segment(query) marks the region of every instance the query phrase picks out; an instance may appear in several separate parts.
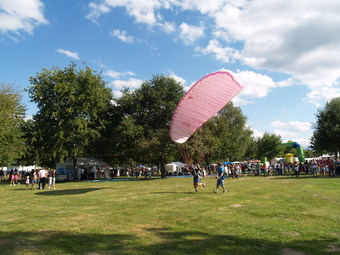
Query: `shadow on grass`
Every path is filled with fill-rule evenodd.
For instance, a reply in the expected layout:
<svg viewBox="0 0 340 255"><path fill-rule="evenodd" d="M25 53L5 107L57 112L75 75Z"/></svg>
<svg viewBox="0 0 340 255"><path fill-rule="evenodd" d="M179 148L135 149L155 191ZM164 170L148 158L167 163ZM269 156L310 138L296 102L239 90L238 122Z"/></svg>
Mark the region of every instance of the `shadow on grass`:
<svg viewBox="0 0 340 255"><path fill-rule="evenodd" d="M77 189L51 190L38 190L40 191L35 194L37 195L56 196L67 195L78 195L87 193L98 190L103 189L101 188L86 188L82 189Z"/></svg>
<svg viewBox="0 0 340 255"><path fill-rule="evenodd" d="M152 181L161 179L162 178L151 177L153 178L148 178L146 179L142 177L138 178L136 178L130 177L132 178L127 177L125 178L117 178L107 179L103 179L89 180L84 182L91 182L95 183L102 182L112 182L129 181Z"/></svg>
<svg viewBox="0 0 340 255"><path fill-rule="evenodd" d="M339 247L335 239L302 240L297 238L293 241L287 241L281 240L277 241L236 236L227 234L223 235L217 235L196 231L173 231L169 229L151 228L145 229L146 233L149 237L142 236L142 241L138 236L131 234L114 234L82 233L75 233L52 231L30 232L0 232L0 248L1 254L15 255L18 254L124 254L138 254L142 255L153 254L238 254L262 254L266 255L279 254L287 255L292 254L337 254ZM153 236L157 236L157 238L153 240Z"/></svg>
<svg viewBox="0 0 340 255"><path fill-rule="evenodd" d="M319 176L305 175L300 175L299 177L293 176L293 177L290 175L287 175L283 176L273 176L269 178L274 180L287 179L295 179L299 180L308 179L327 179L340 178L338 177L323 176L317 175Z"/></svg>
<svg viewBox="0 0 340 255"><path fill-rule="evenodd" d="M219 192L218 194L214 194L213 190L201 190L203 191L195 192L196 191L188 192L175 191L171 192L170 191L168 192L149 192L152 194L177 194L194 195L200 195L198 196L206 195L210 195L208 196L215 195L227 195L228 193L229 192L225 193Z"/></svg>

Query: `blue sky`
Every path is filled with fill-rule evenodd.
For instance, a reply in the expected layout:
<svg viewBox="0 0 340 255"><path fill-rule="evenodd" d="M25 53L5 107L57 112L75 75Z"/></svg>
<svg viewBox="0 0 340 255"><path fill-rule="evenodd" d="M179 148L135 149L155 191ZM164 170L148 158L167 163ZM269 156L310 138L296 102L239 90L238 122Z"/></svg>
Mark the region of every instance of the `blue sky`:
<svg viewBox="0 0 340 255"><path fill-rule="evenodd" d="M22 92L23 102L27 107L27 117L31 116L38 110L30 101L24 89L30 86L29 78L44 69L56 66L63 68L75 60L81 67L84 62L93 69L102 73L108 87L113 89L115 96L119 97L122 87L137 88L145 80L150 80L153 75L166 75L174 77L187 89L206 74L220 70L227 70L246 88L233 100L248 118L248 124L256 136L261 136L265 131L281 135L284 141L292 140L308 147L317 110L332 98L340 96L340 2L336 0L309 1L299 0L292 1L280 0L147 0L140 1L125 0L0 0L0 82L12 85Z"/></svg>

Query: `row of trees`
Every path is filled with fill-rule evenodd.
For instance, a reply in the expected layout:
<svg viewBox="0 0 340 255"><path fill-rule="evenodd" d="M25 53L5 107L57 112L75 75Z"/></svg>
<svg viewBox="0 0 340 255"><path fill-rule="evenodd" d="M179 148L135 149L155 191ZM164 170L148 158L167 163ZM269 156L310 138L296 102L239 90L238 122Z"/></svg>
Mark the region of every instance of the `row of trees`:
<svg viewBox="0 0 340 255"><path fill-rule="evenodd" d="M90 68L78 69L76 64L72 63L67 67L63 69L56 67L49 70L45 69L30 78L31 86L27 89L31 100L37 104L38 110L32 120L24 121L25 110L20 101L20 95L9 86L2 85L0 93L0 165L7 165L19 160L26 164L36 164L52 167L58 162L73 158L76 166L76 158L80 156L94 156L114 165L132 165L138 163L150 164L160 166L164 176L166 162L176 160L183 160L189 164L194 162L205 163L228 160L232 161L265 156L270 159L283 155L285 148L278 146L282 141L280 137L273 134L266 133L260 138L255 139L251 131L246 125L246 118L239 107L235 107L232 103L228 104L213 118L207 122L184 144L178 145L171 141L169 134L169 128L173 111L184 93L183 87L173 79L165 76L155 76L149 81L145 81L140 88L133 91L124 89L120 98L113 98L111 89L107 88L101 75ZM327 150L334 147L325 147L318 135L314 135L313 145L319 150Z"/></svg>

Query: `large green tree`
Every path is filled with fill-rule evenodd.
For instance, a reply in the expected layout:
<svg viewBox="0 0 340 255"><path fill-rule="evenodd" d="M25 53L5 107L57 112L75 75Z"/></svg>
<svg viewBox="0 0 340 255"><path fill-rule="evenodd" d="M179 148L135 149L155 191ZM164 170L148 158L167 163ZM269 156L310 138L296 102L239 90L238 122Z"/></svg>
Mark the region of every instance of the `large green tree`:
<svg viewBox="0 0 340 255"><path fill-rule="evenodd" d="M187 164L194 162L202 163L204 161L208 164L212 162L229 160L234 161L239 160L245 157L246 152L252 141L252 132L246 125L246 118L239 107L235 107L232 103L229 103L215 116L208 121L191 136L185 144L178 146Z"/></svg>
<svg viewBox="0 0 340 255"><path fill-rule="evenodd" d="M124 150L131 161L142 163L152 163L160 166L163 178L165 175L165 163L176 151L176 145L170 140L169 130L172 116L175 108L184 93L182 86L172 78L164 76L154 76L151 80L143 82L140 88L134 91L124 90L121 98L117 99L116 104L116 111L119 116L120 113L120 127L118 127L119 133L125 135L117 137L116 146ZM132 130L139 130L135 136Z"/></svg>
<svg viewBox="0 0 340 255"><path fill-rule="evenodd" d="M107 88L105 83L100 75L87 66L83 69L78 69L75 63L72 63L63 69L54 66L51 70L44 69L35 76L30 78L30 82L32 85L29 89L29 95L32 101L38 104L38 112L33 116L34 124L36 131L36 143L40 146L36 149L39 154L40 163L47 166L55 166L55 163L70 158L74 158L74 165L76 165L76 158L87 151L89 145L100 138L102 129L104 125L102 116L107 111L112 99L112 94L111 90Z"/></svg>
<svg viewBox="0 0 340 255"><path fill-rule="evenodd" d="M282 141L281 137L277 135L265 132L264 135L257 140L257 158L266 157L270 160L274 159L275 157L282 156L283 148L281 145Z"/></svg>
<svg viewBox="0 0 340 255"><path fill-rule="evenodd" d="M228 103L219 113L220 117L217 121L218 123L218 136L220 137L220 141L218 151L216 151L216 155L218 155L218 160L227 160L234 161L239 160L245 157L246 151L249 145L252 141L252 132L246 125L247 118L241 111L240 107L235 107L232 103Z"/></svg>
<svg viewBox="0 0 340 255"><path fill-rule="evenodd" d="M204 162L208 164L215 160L215 153L219 145L219 139L216 133L216 122L214 118L208 121L193 134L186 142L182 144L178 144L179 150L185 163L190 166L191 164L196 163L202 164Z"/></svg>
<svg viewBox="0 0 340 255"><path fill-rule="evenodd" d="M24 122L25 114L25 108L21 101L21 97L19 93L12 88L12 86L6 85L1 83L0 88L0 166L9 165L17 161L24 153L26 148L25 143L24 134L21 127Z"/></svg>
<svg viewBox="0 0 340 255"><path fill-rule="evenodd" d="M325 108L319 109L316 115L317 120L314 126L314 131L313 135L311 139L311 144L313 149L318 152L331 152L337 154L340 150L340 97L331 100L330 102L326 103Z"/></svg>

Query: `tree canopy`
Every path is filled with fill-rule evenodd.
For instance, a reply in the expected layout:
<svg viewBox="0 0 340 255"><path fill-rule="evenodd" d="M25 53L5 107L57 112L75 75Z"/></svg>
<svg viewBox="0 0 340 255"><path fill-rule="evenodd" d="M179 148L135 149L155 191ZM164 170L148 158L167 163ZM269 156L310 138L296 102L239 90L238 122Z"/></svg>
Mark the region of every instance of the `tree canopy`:
<svg viewBox="0 0 340 255"><path fill-rule="evenodd" d="M120 98L113 98L112 91L108 88L100 75L87 66L83 69L77 67L75 63L71 64L63 69L56 67L44 70L29 79L32 86L28 89L30 99L38 105L38 111L33 117L33 121L27 121L22 127L28 144L31 149L27 150L25 161L53 167L56 163L83 155L92 155L114 165L128 165L141 164L156 165L161 168L162 176L165 176L165 162L183 160L189 164L195 162L208 164L219 161L230 161L245 160L255 157L265 157L272 159L280 154L282 150L278 145L282 142L280 137L266 132L262 138L255 139L246 124L247 119L240 109L231 103L227 104L218 114L208 121L191 136L185 144L176 144L170 139L169 130L173 113L178 103L184 94L184 90L180 83L169 77L158 75L153 76L151 80L143 82L140 87L133 91L124 89Z"/></svg>
<svg viewBox="0 0 340 255"><path fill-rule="evenodd" d="M340 97L331 100L330 102L326 103L325 108L319 109L316 115L317 120L313 127L314 129L313 135L311 139L312 148L318 152L331 152L335 153L340 152Z"/></svg>
<svg viewBox="0 0 340 255"><path fill-rule="evenodd" d="M116 111L120 116L118 131L120 135L117 139L116 142L121 149L125 149L126 155L130 156L135 162L139 162L159 164L163 170L162 172L164 175L164 163L171 155L176 147L170 138L169 131L172 116L175 108L184 93L182 86L172 78L163 76L154 76L151 80L143 82L142 86L134 91L124 90L121 98L116 100ZM134 129L139 132L133 132Z"/></svg>
<svg viewBox="0 0 340 255"><path fill-rule="evenodd" d="M267 132L260 138L258 138L257 143L257 158L266 157L270 160L274 159L277 156L281 154L283 149L280 145L282 141L281 137L277 135L268 133Z"/></svg>
<svg viewBox="0 0 340 255"><path fill-rule="evenodd" d="M12 86L1 84L0 89L0 165L9 165L13 163L17 160L21 158L24 153L26 148L25 143L24 134L21 128L24 122L25 114L25 108L21 101L21 97L19 93L12 88Z"/></svg>
<svg viewBox="0 0 340 255"><path fill-rule="evenodd" d="M77 69L76 64L72 63L63 69L54 66L51 70L44 69L34 77L29 78L32 85L28 90L31 100L37 104L39 110L33 117L35 125L38 147L38 152L40 155L41 164L49 166L54 166L56 162L60 162L68 158L74 158L85 152L88 145L100 137L103 124L102 114L108 109L112 97L112 93L110 89L106 88L105 83L100 75L87 66L85 69Z"/></svg>
<svg viewBox="0 0 340 255"><path fill-rule="evenodd" d="M232 103L229 103L214 117L207 122L192 135L185 144L179 145L179 148L182 153L183 157L188 165L194 162L203 163L204 160L208 164L211 162L224 161L228 160L235 161L245 157L246 152L252 141L252 131L246 127L246 118L239 107L235 107Z"/></svg>

